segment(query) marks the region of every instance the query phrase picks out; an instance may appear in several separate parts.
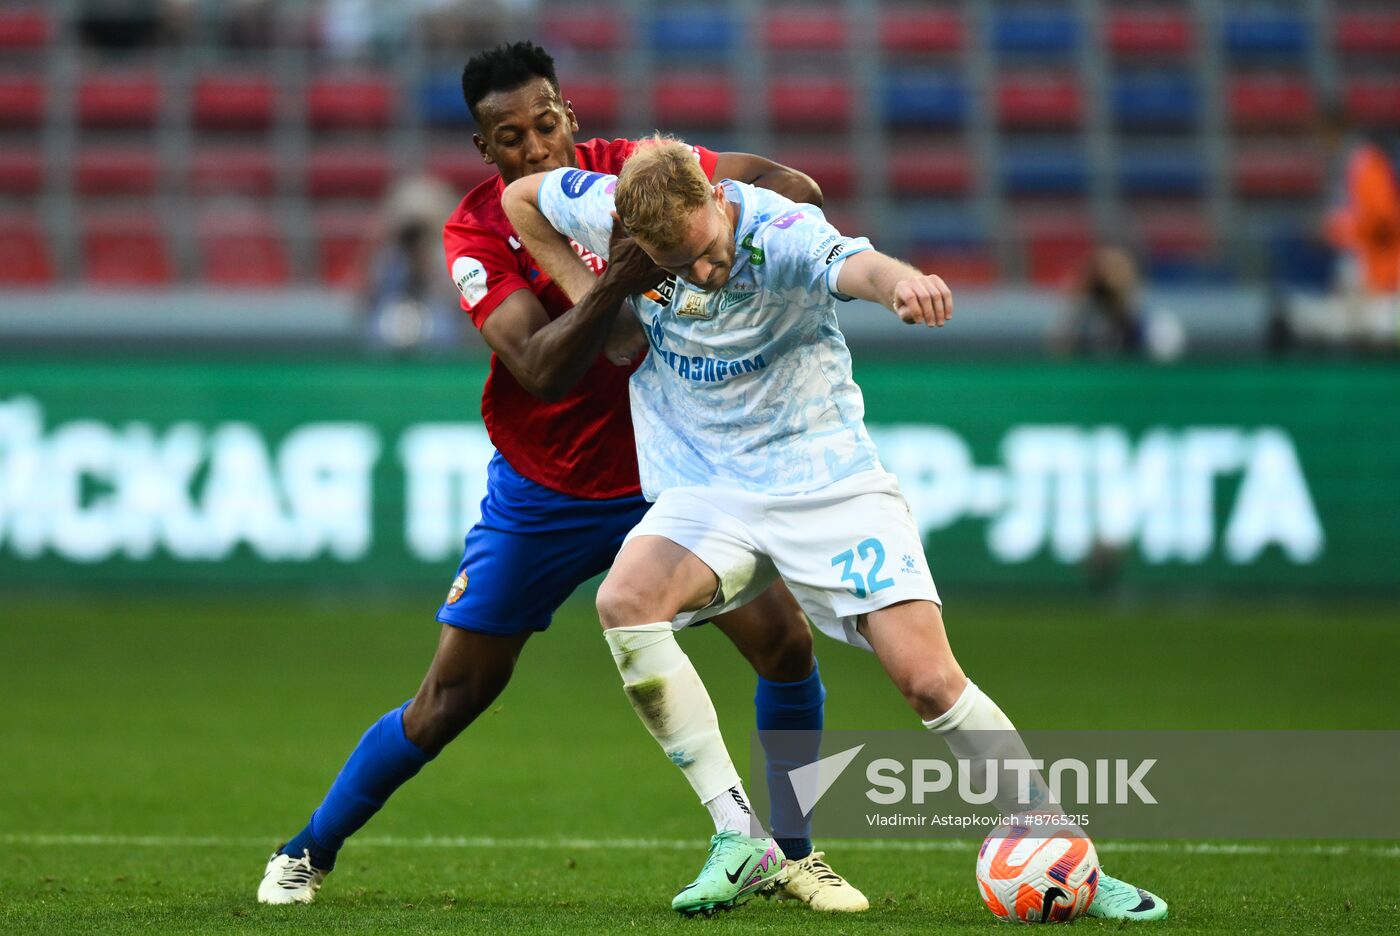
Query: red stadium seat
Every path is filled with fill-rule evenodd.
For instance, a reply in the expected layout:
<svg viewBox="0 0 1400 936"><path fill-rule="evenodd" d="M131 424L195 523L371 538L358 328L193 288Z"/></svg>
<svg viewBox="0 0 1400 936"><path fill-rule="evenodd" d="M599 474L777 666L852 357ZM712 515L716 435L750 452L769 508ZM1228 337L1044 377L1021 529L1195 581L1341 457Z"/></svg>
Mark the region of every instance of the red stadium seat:
<svg viewBox="0 0 1400 936"><path fill-rule="evenodd" d="M1358 77L1346 81L1343 92L1345 109L1348 116L1359 124L1375 127L1393 127L1400 123L1400 79L1387 77Z"/></svg>
<svg viewBox="0 0 1400 936"><path fill-rule="evenodd" d="M879 43L885 51L907 53L930 52L949 52L961 49L966 38L962 18L950 10L889 9L882 14L879 25Z"/></svg>
<svg viewBox="0 0 1400 936"><path fill-rule="evenodd" d="M1335 38L1337 49L1345 53L1389 53L1400 54L1400 12L1375 10L1339 12L1335 24Z"/></svg>
<svg viewBox="0 0 1400 936"><path fill-rule="evenodd" d="M496 168L484 163L479 153L473 148L458 146L435 150L429 154L427 161L427 173L443 180L457 193L462 196L483 182L496 176Z"/></svg>
<svg viewBox="0 0 1400 936"><path fill-rule="evenodd" d="M841 12L824 7L812 6L774 8L766 14L762 26L763 41L768 49L774 51L836 51L846 47L848 30L845 16Z"/></svg>
<svg viewBox="0 0 1400 936"><path fill-rule="evenodd" d="M87 128L148 128L156 125L163 97L163 85L153 72L119 72L115 73L92 73L84 76L77 89L77 114L80 125Z"/></svg>
<svg viewBox="0 0 1400 936"><path fill-rule="evenodd" d="M988 249L983 247L936 247L914 248L908 261L919 270L938 275L946 281L953 290L970 286L987 286L997 282L999 275L996 259Z"/></svg>
<svg viewBox="0 0 1400 936"><path fill-rule="evenodd" d="M997 91L998 111L1002 125L1009 127L1048 127L1063 128L1078 127L1083 117L1082 97L1077 78L1067 75L1035 74L1014 74L1003 77Z"/></svg>
<svg viewBox="0 0 1400 936"><path fill-rule="evenodd" d="M44 165L41 152L37 149L15 149L0 149L0 193L11 195L25 196L38 194L42 190L44 183Z"/></svg>
<svg viewBox="0 0 1400 936"><path fill-rule="evenodd" d="M1269 128L1306 129L1310 124L1315 114L1315 98L1313 89L1304 77L1290 75L1253 74L1233 77L1228 81L1227 92L1230 116L1235 127L1252 129Z"/></svg>
<svg viewBox="0 0 1400 936"><path fill-rule="evenodd" d="M113 286L157 286L169 284L175 275L167 244L159 223L154 217L125 214L96 215L84 219L82 227L82 253L81 266L85 280L92 285Z"/></svg>
<svg viewBox="0 0 1400 936"><path fill-rule="evenodd" d="M1062 287L1079 271L1092 252L1094 244L1093 232L1082 209L1068 211L1061 217L1043 217L1023 219L1019 225L1026 249L1026 271L1029 279L1036 285Z"/></svg>
<svg viewBox="0 0 1400 936"><path fill-rule="evenodd" d="M1191 46L1193 35L1191 21L1185 13L1172 10L1123 9L1110 12L1105 29L1109 47L1115 54L1127 56L1138 54L1184 54Z"/></svg>
<svg viewBox="0 0 1400 936"><path fill-rule="evenodd" d="M306 193L313 198L350 198L375 199L383 195L392 177L393 169L389 156L383 152L358 148L337 148L313 151L308 161L306 180Z"/></svg>
<svg viewBox="0 0 1400 936"><path fill-rule="evenodd" d="M0 49L11 50L37 49L47 45L52 35L52 30L49 16L42 8L35 6L22 6L22 7L0 10Z"/></svg>
<svg viewBox="0 0 1400 936"><path fill-rule="evenodd" d="M43 120L45 101L45 89L40 78L24 75L2 75L0 79L0 128L30 128L38 126Z"/></svg>
<svg viewBox="0 0 1400 936"><path fill-rule="evenodd" d="M799 150L791 149L780 152L775 158L780 162L798 169L810 176L819 185L825 199L842 199L854 195L856 188L857 172L854 158L843 150L823 148L808 148Z"/></svg>
<svg viewBox="0 0 1400 936"><path fill-rule="evenodd" d="M201 129L243 130L248 131L265 130L273 123L276 103L276 86L271 78L257 74L221 74L204 76L196 80L192 94L194 124Z"/></svg>
<svg viewBox="0 0 1400 936"><path fill-rule="evenodd" d="M1161 214L1145 214L1139 218L1136 225L1143 248L1152 257L1207 257L1213 249L1213 240L1208 220L1202 212L1177 212Z"/></svg>
<svg viewBox="0 0 1400 936"><path fill-rule="evenodd" d="M384 129L392 122L396 101L396 90L391 78L373 73L333 73L316 76L307 87L306 108L308 125L318 130L339 129Z"/></svg>
<svg viewBox="0 0 1400 936"><path fill-rule="evenodd" d="M654 85L653 100L653 114L658 126L723 127L731 125L735 119L736 95L732 82L722 74L692 73L683 75L674 74L658 78Z"/></svg>
<svg viewBox="0 0 1400 936"><path fill-rule="evenodd" d="M373 211L336 211L320 213L315 219L317 271L321 281L328 286L345 289L353 289L362 285L368 273L372 251L377 239L380 223L378 216Z"/></svg>
<svg viewBox="0 0 1400 936"><path fill-rule="evenodd" d="M25 217L0 217L0 283L8 287L41 286L50 283L54 276L54 268L45 237L35 221Z"/></svg>
<svg viewBox="0 0 1400 936"><path fill-rule="evenodd" d="M201 219L199 234L202 279L210 285L235 288L271 288L286 285L291 279L290 265L282 236L274 220L260 215L235 214L210 214Z"/></svg>
<svg viewBox="0 0 1400 936"><path fill-rule="evenodd" d="M971 190L973 183L973 167L965 150L961 148L946 147L938 149L918 148L897 151L891 154L888 165L890 190L897 195L925 195L964 194Z"/></svg>
<svg viewBox="0 0 1400 936"><path fill-rule="evenodd" d="M74 181L76 191L82 195L149 195L155 192L158 184L159 170L156 153L150 147L104 146L85 150L78 157Z"/></svg>
<svg viewBox="0 0 1400 936"><path fill-rule="evenodd" d="M585 50L607 51L617 49L625 43L628 31L624 23L613 8L605 5L572 9L552 8L544 18L543 27L549 49L559 46Z"/></svg>
<svg viewBox="0 0 1400 936"><path fill-rule="evenodd" d="M1235 163L1235 186L1240 195L1254 197L1313 197L1323 189L1323 164L1316 154L1296 149L1276 146L1260 146L1242 150L1237 155Z"/></svg>
<svg viewBox="0 0 1400 936"><path fill-rule="evenodd" d="M798 77L774 78L768 85L769 122L772 126L783 129L800 129L843 128L850 122L855 96L848 80L844 77L828 78L816 76Z"/></svg>
<svg viewBox="0 0 1400 936"><path fill-rule="evenodd" d="M272 195L276 187L276 169L273 155L268 148L259 146L211 146L195 150L190 167L190 189L197 195L233 194L264 197Z"/></svg>
<svg viewBox="0 0 1400 936"><path fill-rule="evenodd" d="M617 124L621 108L622 94L616 83L608 78L570 78L561 79L561 90L565 99L570 102L581 124L590 128L599 127L611 127Z"/></svg>

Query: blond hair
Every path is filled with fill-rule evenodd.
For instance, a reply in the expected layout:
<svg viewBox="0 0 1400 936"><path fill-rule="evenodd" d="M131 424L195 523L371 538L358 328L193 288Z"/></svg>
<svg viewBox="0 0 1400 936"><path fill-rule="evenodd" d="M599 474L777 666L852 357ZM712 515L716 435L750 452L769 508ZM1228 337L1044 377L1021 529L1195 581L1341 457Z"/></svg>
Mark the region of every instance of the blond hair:
<svg viewBox="0 0 1400 936"><path fill-rule="evenodd" d="M615 194L615 204L618 215L630 235L660 250L669 250L678 246L684 237L687 217L712 198L712 186L701 168L694 149L680 140L657 134L641 144L623 164Z"/></svg>

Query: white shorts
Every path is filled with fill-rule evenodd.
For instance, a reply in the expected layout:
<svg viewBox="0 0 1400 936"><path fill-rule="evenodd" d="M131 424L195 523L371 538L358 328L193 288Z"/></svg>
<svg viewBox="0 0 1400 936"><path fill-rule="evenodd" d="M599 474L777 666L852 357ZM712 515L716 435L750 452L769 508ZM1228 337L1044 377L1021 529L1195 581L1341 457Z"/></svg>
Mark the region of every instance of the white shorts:
<svg viewBox="0 0 1400 936"><path fill-rule="evenodd" d="M902 601L920 599L942 604L929 570L917 526L892 474L879 470L860 473L808 494L774 495L731 488L684 487L665 490L626 539L650 535L667 538L692 552L712 569L721 583L714 601L705 608L681 614L674 623L678 629L739 607L756 597L780 575L816 626L829 636L867 650L870 644L856 631L857 617Z"/></svg>

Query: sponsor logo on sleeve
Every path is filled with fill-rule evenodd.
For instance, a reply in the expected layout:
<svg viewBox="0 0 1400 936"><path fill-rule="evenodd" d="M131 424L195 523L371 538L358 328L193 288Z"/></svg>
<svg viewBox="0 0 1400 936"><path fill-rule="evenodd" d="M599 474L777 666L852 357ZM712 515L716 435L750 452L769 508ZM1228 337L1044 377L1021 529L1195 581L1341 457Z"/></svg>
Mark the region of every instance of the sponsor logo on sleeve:
<svg viewBox="0 0 1400 936"><path fill-rule="evenodd" d="M804 213L800 211L796 211L783 216L772 223L772 227L783 230L787 229L804 217Z"/></svg>
<svg viewBox="0 0 1400 936"><path fill-rule="evenodd" d="M674 299L678 285L676 277L672 276L665 280L656 287L647 291L642 295L663 307L668 307Z"/></svg>
<svg viewBox="0 0 1400 936"><path fill-rule="evenodd" d="M605 177L601 174L577 169L571 169L563 175L560 181L561 188L566 196L571 199L581 198L599 179Z"/></svg>
<svg viewBox="0 0 1400 936"><path fill-rule="evenodd" d="M451 272L453 281L469 307L473 307L482 300L488 291L486 270L479 260L468 256L460 256L453 263Z"/></svg>
<svg viewBox="0 0 1400 936"><path fill-rule="evenodd" d="M847 242L842 242L834 246L827 254L824 261L825 265L829 266L835 262L845 251L850 244Z"/></svg>

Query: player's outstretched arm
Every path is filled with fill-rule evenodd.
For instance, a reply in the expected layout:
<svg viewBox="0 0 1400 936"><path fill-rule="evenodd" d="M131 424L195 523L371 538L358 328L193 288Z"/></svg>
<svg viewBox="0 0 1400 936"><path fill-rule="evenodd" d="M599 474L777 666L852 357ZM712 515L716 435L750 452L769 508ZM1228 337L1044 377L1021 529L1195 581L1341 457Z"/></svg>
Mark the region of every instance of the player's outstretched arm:
<svg viewBox="0 0 1400 936"><path fill-rule="evenodd" d="M719 152L712 181L728 178L767 189L798 203L812 204L821 207L823 203L823 196L820 188L812 178L798 170L757 155L737 152Z"/></svg>
<svg viewBox="0 0 1400 936"><path fill-rule="evenodd" d="M562 245L563 251L554 264L569 279L566 283L547 265L546 269L572 296L575 290L585 298L566 313L552 320L537 297L521 288L504 300L482 325L482 336L520 384L531 394L550 401L563 397L583 376L603 349L618 319L618 310L631 291L625 262L617 273L599 280L531 203L531 208L552 237L542 240L547 253L554 238ZM539 263L546 266L537 247L523 232L520 219L511 218L523 242ZM507 189L507 196L516 185L533 180L535 192L542 175L520 180ZM609 353L615 364L624 358L621 354ZM528 225L528 212L517 208Z"/></svg>
<svg viewBox="0 0 1400 936"><path fill-rule="evenodd" d="M866 250L846 257L837 278L837 290L846 295L878 303L893 311L906 323L941 327L952 317L953 303L951 292L945 282L937 275L923 273L908 264L872 250Z"/></svg>

